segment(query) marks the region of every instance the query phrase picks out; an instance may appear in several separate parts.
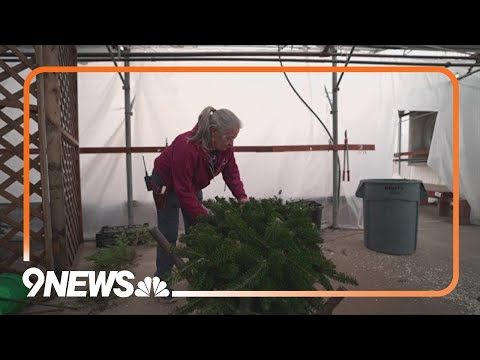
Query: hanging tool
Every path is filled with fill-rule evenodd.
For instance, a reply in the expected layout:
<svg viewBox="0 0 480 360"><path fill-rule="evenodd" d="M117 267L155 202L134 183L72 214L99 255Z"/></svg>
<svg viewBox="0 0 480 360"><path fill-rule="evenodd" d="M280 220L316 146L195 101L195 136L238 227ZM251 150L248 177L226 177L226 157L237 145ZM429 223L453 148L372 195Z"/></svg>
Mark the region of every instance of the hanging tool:
<svg viewBox="0 0 480 360"><path fill-rule="evenodd" d="M345 130L345 136L344 143L345 147L344 152L344 164L343 169L342 180L345 181L345 173L347 173L347 180L349 183L350 179L349 159L348 144L347 130Z"/></svg>
<svg viewBox="0 0 480 360"><path fill-rule="evenodd" d="M152 180L150 176L148 174L144 158L144 156L142 156L145 169L145 175L144 179L146 184L147 191L152 191L152 187L151 184Z"/></svg>
<svg viewBox="0 0 480 360"><path fill-rule="evenodd" d="M152 191L156 207L159 210L164 208L166 203L166 196L167 188L165 185L157 186L152 177L148 175L147 169L145 163L144 157L142 155L145 169L145 177L144 177L147 189L147 191Z"/></svg>

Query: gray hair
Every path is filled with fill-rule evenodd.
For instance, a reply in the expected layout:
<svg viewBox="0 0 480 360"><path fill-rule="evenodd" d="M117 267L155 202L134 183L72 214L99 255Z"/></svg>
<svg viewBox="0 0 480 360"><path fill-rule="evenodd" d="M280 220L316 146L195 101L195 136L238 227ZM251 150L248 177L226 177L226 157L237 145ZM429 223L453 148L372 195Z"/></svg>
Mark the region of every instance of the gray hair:
<svg viewBox="0 0 480 360"><path fill-rule="evenodd" d="M211 144L211 134L210 129L215 129L222 134L223 134L232 129L237 128L241 128L242 124L239 118L231 111L227 109L219 109L217 110L210 105L203 110L199 116L197 125L198 127L196 133L188 140L199 142L204 148L208 149Z"/></svg>

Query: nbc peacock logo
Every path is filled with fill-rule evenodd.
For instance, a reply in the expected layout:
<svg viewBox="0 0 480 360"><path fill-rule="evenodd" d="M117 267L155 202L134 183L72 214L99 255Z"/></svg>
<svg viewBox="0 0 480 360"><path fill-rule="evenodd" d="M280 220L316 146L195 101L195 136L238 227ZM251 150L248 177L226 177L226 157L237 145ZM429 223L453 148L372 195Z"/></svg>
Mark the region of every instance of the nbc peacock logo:
<svg viewBox="0 0 480 360"><path fill-rule="evenodd" d="M138 287L135 291L135 296L140 297L150 297L153 293L153 297L167 297L170 295L170 291L167 288L167 283L156 276L152 278L147 276L144 280L140 281L137 286Z"/></svg>

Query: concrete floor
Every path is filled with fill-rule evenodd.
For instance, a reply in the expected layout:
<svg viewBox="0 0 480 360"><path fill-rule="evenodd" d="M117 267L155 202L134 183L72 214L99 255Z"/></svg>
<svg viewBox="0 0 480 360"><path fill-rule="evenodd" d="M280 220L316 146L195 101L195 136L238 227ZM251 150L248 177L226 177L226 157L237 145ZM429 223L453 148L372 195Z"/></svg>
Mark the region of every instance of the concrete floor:
<svg viewBox="0 0 480 360"><path fill-rule="evenodd" d="M416 252L411 255L399 256L380 253L366 248L363 239L363 231L341 230L323 230L324 252L335 264L338 270L356 278L359 283L357 287L348 285L348 290L441 290L448 286L452 280L452 254L453 243L451 219L439 218L435 206L421 206ZM433 298L344 298L334 310L333 315L348 315L417 314L480 314L480 246L480 226L460 226L460 279L456 288L446 296ZM60 310L37 305L25 307L23 314L157 314L172 314L176 304L163 304L152 298L143 298L131 297L126 299L117 299L111 306L104 310L95 309L76 299L56 299L48 302L52 304L75 306L77 310L66 309ZM140 247L136 250L139 256L132 269L137 279L151 276L155 268L155 248L147 247ZM75 269L91 270L91 263L84 258L95 251L95 242L87 241L83 246ZM188 290L185 283L183 287L175 290ZM179 299L178 304L184 303L185 299Z"/></svg>
<svg viewBox="0 0 480 360"><path fill-rule="evenodd" d="M356 287L348 286L348 290L442 290L451 283L453 270L453 240L451 219L438 218L436 206L421 206L416 251L411 255L389 255L366 249L363 238L363 231L324 231L324 251L336 265L338 270L354 276L360 284ZM460 279L455 289L444 297L426 298L421 297L411 298L344 298L336 308L333 314L480 314L480 226L460 226Z"/></svg>

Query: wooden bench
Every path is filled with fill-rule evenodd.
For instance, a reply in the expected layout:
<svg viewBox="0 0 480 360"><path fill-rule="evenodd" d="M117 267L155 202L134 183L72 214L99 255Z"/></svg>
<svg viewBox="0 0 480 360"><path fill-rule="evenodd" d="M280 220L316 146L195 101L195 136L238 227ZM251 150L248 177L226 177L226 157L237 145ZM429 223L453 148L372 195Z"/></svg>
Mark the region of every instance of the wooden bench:
<svg viewBox="0 0 480 360"><path fill-rule="evenodd" d="M452 217L453 212L452 211L453 192L450 191L446 186L434 184L424 183L424 186L427 192L429 198L434 198L438 199L438 208L439 212L438 215L442 217ZM460 199L459 210L459 221L460 225L470 225L470 207L467 200L463 199Z"/></svg>
<svg viewBox="0 0 480 360"><path fill-rule="evenodd" d="M433 197L439 199L440 199L442 194L445 193L451 193L451 192L446 186L434 184L427 183L423 183L424 186L427 192L429 197Z"/></svg>

